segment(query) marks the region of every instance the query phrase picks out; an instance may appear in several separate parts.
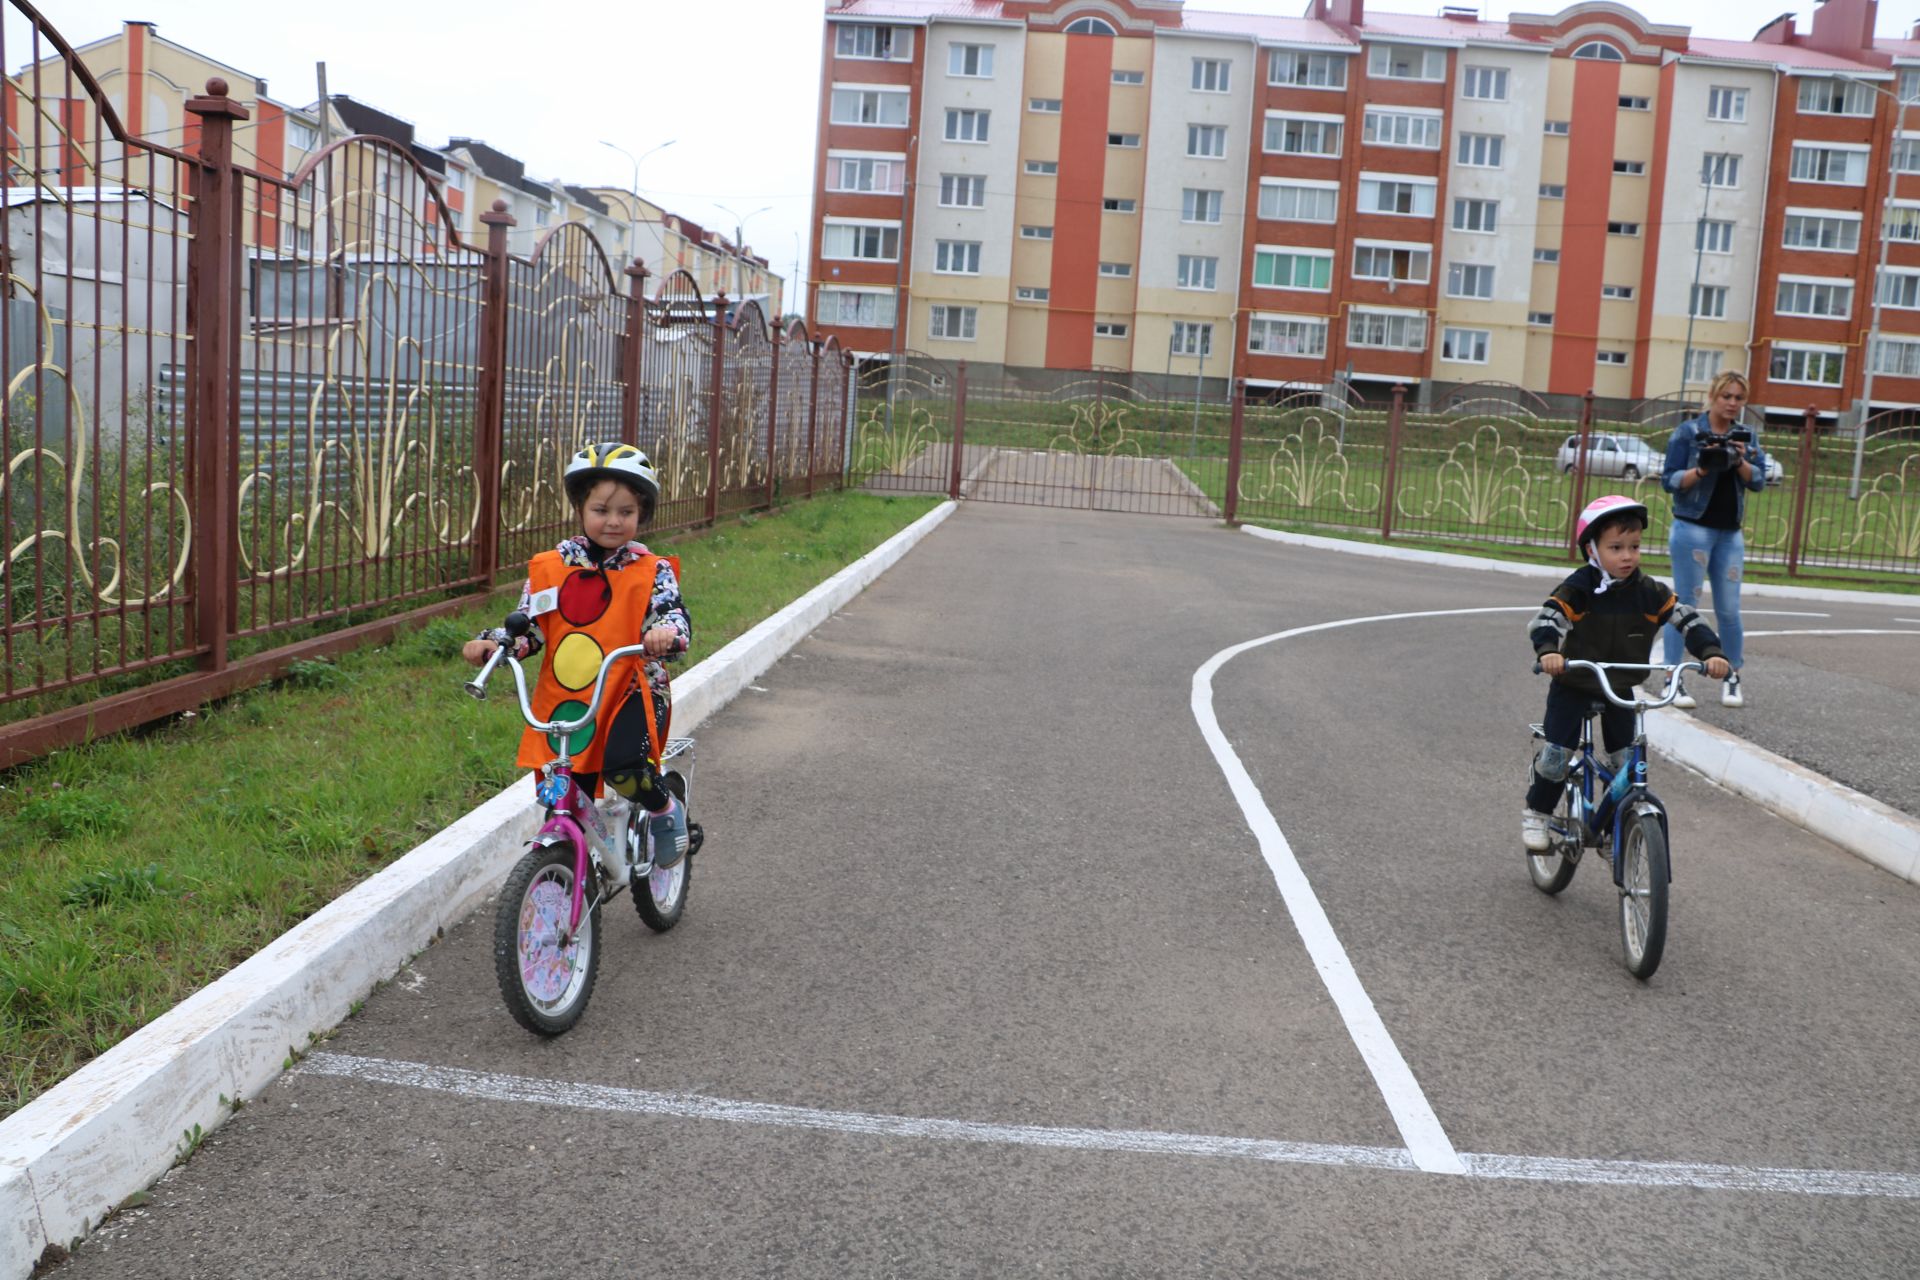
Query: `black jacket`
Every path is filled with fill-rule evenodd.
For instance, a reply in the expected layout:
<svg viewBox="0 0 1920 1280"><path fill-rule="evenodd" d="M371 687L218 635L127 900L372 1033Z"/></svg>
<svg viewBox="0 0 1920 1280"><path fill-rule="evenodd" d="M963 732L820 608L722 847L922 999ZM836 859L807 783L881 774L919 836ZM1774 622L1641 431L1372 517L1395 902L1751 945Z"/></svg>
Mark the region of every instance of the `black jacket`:
<svg viewBox="0 0 1920 1280"><path fill-rule="evenodd" d="M1556 587L1529 624L1529 636L1537 656L1558 652L1567 658L1601 662L1646 663L1662 625L1671 622L1680 632L1689 652L1701 660L1723 655L1718 637L1696 609L1679 603L1669 586L1636 570L1632 577L1612 583L1604 593L1594 591L1601 582L1601 571L1591 564L1581 567ZM1592 672L1570 670L1555 678L1571 689L1601 696ZM1633 686L1644 681L1645 671L1611 671L1608 678L1617 696L1628 697Z"/></svg>

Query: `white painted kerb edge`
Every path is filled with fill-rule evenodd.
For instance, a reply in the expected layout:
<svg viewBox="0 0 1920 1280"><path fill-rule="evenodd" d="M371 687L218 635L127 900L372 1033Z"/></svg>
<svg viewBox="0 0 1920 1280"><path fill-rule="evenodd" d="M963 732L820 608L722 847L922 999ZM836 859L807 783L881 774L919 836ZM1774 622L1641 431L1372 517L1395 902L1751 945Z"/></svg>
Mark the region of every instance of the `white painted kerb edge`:
<svg viewBox="0 0 1920 1280"><path fill-rule="evenodd" d="M249 1100L281 1073L291 1050L307 1048L309 1034L335 1027L365 995L482 902L505 875L535 824L524 781L518 781L36 1099L0 1124L0 1280L24 1280L49 1241L67 1244L87 1233L114 1206L164 1173L175 1162L186 1130L216 1128L229 1113L219 1098ZM690 729L715 712L953 513L949 501L674 680L676 729ZM449 675L448 715L465 705Z"/></svg>

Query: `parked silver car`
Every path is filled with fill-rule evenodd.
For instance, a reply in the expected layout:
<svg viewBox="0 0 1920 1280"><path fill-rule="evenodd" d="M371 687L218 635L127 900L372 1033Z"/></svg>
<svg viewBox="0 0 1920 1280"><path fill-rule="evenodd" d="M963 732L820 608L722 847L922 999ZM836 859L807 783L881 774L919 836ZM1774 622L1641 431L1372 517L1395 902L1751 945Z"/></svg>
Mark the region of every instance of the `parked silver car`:
<svg viewBox="0 0 1920 1280"><path fill-rule="evenodd" d="M1588 439L1587 474L1635 480L1643 476L1658 477L1663 470L1664 454L1637 437L1593 432ZM1569 434L1558 451L1554 465L1565 474L1573 470L1579 449L1579 436Z"/></svg>

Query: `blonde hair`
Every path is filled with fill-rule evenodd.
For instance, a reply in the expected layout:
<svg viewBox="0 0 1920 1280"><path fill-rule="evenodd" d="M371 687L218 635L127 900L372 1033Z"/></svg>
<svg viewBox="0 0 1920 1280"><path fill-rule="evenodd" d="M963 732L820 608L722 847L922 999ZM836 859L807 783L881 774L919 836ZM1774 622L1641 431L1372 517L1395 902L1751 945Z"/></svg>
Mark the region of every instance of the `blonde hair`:
<svg viewBox="0 0 1920 1280"><path fill-rule="evenodd" d="M1710 406L1729 383L1739 382L1744 398L1750 395L1750 385L1745 374L1730 369L1718 374L1710 384L1706 398Z"/></svg>

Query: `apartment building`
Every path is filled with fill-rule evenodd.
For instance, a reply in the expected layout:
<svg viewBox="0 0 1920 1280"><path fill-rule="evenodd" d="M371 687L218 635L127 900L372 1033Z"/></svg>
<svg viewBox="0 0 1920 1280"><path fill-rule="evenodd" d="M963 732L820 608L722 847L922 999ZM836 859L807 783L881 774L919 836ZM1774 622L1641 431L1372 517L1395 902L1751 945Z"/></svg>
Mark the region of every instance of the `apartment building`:
<svg viewBox="0 0 1920 1280"><path fill-rule="evenodd" d="M1257 386L1517 384L1539 393L1635 400L1698 390L1722 368L1748 372L1757 402L1783 412L1920 405L1920 109L1920 39L1874 40L1877 0L1826 0L1805 33L1787 15L1743 41L1708 40L1610 2L1488 23L1462 7L1427 16L1370 11L1364 0L1310 0L1302 18L1192 12L1176 0L830 0L825 19L809 319L856 351L911 350L994 365L1244 378Z"/></svg>

